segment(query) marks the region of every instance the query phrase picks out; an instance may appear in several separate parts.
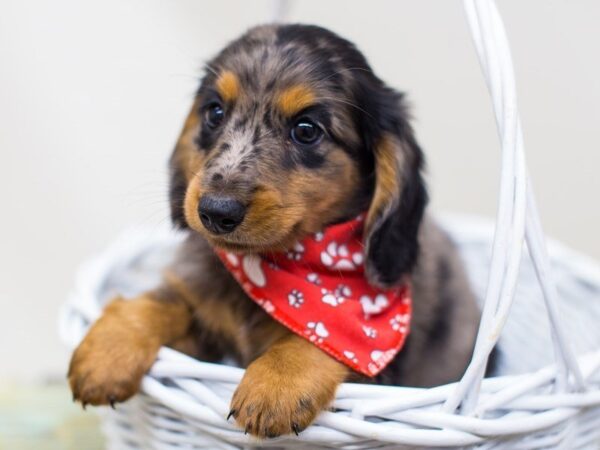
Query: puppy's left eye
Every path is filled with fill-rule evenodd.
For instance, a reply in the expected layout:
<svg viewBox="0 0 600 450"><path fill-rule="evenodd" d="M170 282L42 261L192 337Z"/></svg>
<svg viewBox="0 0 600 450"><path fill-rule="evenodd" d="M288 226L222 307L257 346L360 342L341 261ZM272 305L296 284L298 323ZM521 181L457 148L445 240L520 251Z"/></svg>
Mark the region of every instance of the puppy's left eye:
<svg viewBox="0 0 600 450"><path fill-rule="evenodd" d="M303 145L313 145L317 143L323 137L323 132L321 128L316 124L308 119L304 118L297 121L292 128L290 135L293 141L298 144Z"/></svg>

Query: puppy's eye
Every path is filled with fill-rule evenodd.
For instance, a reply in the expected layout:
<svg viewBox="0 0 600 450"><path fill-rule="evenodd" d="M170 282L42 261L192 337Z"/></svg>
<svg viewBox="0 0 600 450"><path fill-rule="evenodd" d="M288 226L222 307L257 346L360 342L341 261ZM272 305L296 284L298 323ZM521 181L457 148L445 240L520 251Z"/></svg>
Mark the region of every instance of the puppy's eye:
<svg viewBox="0 0 600 450"><path fill-rule="evenodd" d="M291 130L291 137L294 142L301 145L313 145L317 143L323 137L323 132L321 128L316 124L308 119L304 118L297 121L294 125Z"/></svg>
<svg viewBox="0 0 600 450"><path fill-rule="evenodd" d="M224 118L225 113L221 105L217 103L215 103L208 106L205 113L205 117L206 123L208 127L213 129L218 127L222 122Z"/></svg>

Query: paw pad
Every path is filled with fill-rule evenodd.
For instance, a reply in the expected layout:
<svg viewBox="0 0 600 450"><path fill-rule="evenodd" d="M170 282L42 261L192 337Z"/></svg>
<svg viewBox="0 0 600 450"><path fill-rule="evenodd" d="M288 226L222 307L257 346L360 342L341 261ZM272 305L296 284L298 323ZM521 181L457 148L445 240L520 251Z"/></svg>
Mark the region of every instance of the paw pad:
<svg viewBox="0 0 600 450"><path fill-rule="evenodd" d="M350 253L346 245L339 245L334 240L327 245L326 250L321 252L321 262L326 266L338 270L354 270L363 263L363 253L359 252Z"/></svg>
<svg viewBox="0 0 600 450"><path fill-rule="evenodd" d="M393 330L397 331L400 333L406 333L408 330L408 326L410 318L408 314L397 314L390 320L390 324Z"/></svg>
<svg viewBox="0 0 600 450"><path fill-rule="evenodd" d="M287 258L296 261L300 261L302 258L304 254L305 249L304 245L298 242L294 245L293 250L289 250L286 254Z"/></svg>
<svg viewBox="0 0 600 450"><path fill-rule="evenodd" d="M299 308L304 302L304 297L303 293L298 290L294 289L288 294L288 299L290 306L297 308Z"/></svg>
<svg viewBox="0 0 600 450"><path fill-rule="evenodd" d="M307 322L307 330L304 332L308 335L311 342L315 342L322 343L324 339L328 337L329 333L325 325L321 322Z"/></svg>
<svg viewBox="0 0 600 450"><path fill-rule="evenodd" d="M321 280L317 273L311 272L313 273L309 273L306 277L308 282L315 284L315 285L319 285L321 284Z"/></svg>
<svg viewBox="0 0 600 450"><path fill-rule="evenodd" d="M333 292L326 289L321 289L322 297L322 302L334 307L335 307L343 303L352 293L351 289L347 286L343 284L339 284Z"/></svg>
<svg viewBox="0 0 600 450"><path fill-rule="evenodd" d="M369 326L363 325L362 328L364 333L366 337L371 338L373 339L377 337L377 330L374 328Z"/></svg>

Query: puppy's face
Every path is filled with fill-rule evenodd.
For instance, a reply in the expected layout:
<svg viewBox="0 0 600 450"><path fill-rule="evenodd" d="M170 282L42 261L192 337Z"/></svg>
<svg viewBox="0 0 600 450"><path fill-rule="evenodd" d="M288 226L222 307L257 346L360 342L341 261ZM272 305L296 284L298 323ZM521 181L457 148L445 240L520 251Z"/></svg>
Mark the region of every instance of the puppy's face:
<svg viewBox="0 0 600 450"><path fill-rule="evenodd" d="M311 26L291 25L256 27L227 47L210 63L171 160L171 202L174 221L201 234L214 246L238 252L263 252L288 248L308 233L368 210L366 245L401 206L404 183L420 176L421 154L412 137L398 94L386 88L372 72L365 59L352 44L325 30ZM417 213L417 229L425 199L423 193Z"/></svg>

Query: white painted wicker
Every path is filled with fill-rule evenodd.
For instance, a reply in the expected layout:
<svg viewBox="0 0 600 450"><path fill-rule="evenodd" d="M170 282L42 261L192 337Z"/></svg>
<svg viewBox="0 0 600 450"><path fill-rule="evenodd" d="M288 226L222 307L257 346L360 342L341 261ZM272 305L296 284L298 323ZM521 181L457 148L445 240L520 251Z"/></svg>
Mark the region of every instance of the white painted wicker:
<svg viewBox="0 0 600 450"><path fill-rule="evenodd" d="M562 448L600 448L600 265L553 242L548 255L527 176L510 53L501 20L492 0L465 0L467 15L494 106L502 147L501 191L496 226L474 217L447 217L441 221L460 248L484 311L476 348L471 364L460 382L430 389L344 384L339 389L331 412L323 412L314 424L298 436L287 436L258 442L225 420L231 396L244 371L238 368L200 362L163 347L155 364L143 381L142 393L113 411L102 409L104 429L110 449L233 449L261 447L318 449L323 448L367 449L440 448L523 449ZM125 233L115 244L80 270L74 292L61 312L60 329L63 340L72 347L78 344L106 300L118 293L128 296L147 290L158 282L160 268L167 264L181 238L169 230L133 230ZM500 350L497 377L481 380L489 352L497 342Z"/></svg>

